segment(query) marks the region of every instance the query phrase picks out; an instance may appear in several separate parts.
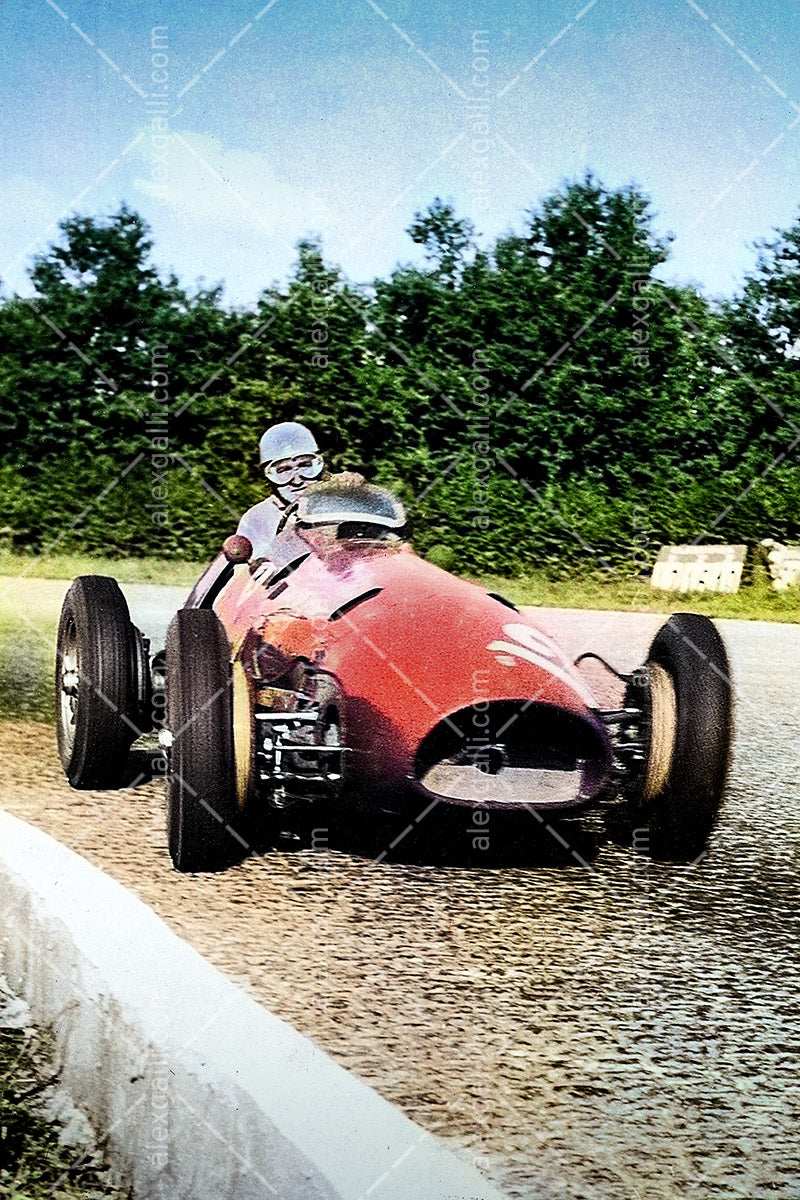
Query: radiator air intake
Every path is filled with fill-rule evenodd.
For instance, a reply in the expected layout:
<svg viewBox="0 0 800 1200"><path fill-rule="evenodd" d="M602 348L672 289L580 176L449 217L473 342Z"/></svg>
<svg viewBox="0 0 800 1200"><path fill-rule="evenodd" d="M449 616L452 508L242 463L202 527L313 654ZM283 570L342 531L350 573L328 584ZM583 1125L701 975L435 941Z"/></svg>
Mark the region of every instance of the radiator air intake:
<svg viewBox="0 0 800 1200"><path fill-rule="evenodd" d="M427 792L447 802L492 807L531 807L552 809L576 807L592 799L604 781L609 764L609 752L603 732L592 720L548 705L526 701L480 701L439 721L421 743L415 762L415 779Z"/></svg>

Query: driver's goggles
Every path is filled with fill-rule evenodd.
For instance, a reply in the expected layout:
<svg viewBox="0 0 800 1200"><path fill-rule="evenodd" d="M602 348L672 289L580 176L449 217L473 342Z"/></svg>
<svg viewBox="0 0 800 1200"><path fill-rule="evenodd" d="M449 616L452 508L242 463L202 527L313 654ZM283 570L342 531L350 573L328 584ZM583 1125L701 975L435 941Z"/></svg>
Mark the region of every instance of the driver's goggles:
<svg viewBox="0 0 800 1200"><path fill-rule="evenodd" d="M279 485L284 485L296 478L304 480L312 480L318 478L323 470L323 460L320 454L298 456L292 459L281 460L267 464L265 468L265 475L270 482Z"/></svg>

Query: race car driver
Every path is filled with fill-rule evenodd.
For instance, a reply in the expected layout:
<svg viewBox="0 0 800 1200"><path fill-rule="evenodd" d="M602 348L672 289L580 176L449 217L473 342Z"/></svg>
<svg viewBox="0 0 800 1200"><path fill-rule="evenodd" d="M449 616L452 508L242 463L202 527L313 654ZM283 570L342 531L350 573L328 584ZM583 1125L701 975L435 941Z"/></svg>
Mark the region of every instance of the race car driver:
<svg viewBox="0 0 800 1200"><path fill-rule="evenodd" d="M273 540L282 528L293 506L311 484L327 478L324 461L313 434L307 427L297 422L282 422L268 428L259 442L260 462L271 488L271 495L248 510L240 520L237 533L246 536L252 543L254 560L269 558ZM334 477L338 480L353 484L364 483L363 477L355 473L345 472Z"/></svg>

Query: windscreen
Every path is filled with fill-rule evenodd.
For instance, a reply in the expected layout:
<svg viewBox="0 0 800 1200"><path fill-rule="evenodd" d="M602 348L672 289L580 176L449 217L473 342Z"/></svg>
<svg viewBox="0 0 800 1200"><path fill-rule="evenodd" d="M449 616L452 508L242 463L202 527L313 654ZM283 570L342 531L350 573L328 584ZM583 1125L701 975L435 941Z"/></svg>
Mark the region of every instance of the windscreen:
<svg viewBox="0 0 800 1200"><path fill-rule="evenodd" d="M402 504L387 491L374 485L364 484L353 486L339 484L333 481L309 488L298 502L296 518L299 525L304 526L366 524L399 531L405 524L405 514Z"/></svg>

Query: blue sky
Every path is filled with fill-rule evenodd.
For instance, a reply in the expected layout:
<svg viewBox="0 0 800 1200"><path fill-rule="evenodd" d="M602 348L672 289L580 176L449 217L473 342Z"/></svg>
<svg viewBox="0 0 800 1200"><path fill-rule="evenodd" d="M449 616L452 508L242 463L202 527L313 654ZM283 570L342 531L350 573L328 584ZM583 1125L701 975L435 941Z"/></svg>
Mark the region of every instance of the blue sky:
<svg viewBox="0 0 800 1200"><path fill-rule="evenodd" d="M153 228L156 261L186 282L225 280L228 302L250 304L264 286L287 277L298 237L321 232L327 254L354 280L366 281L419 254L404 232L414 213L440 194L473 219L485 242L522 223L523 211L565 180L591 170L610 187L635 181L652 199L659 231L676 235L665 277L696 282L713 295L732 294L756 259L752 243L797 220L800 191L800 0L519 0L466 4L450 0L179 0L6 0L0 7L0 103L7 118L0 148L4 184L0 201L0 277L6 290L27 291L25 266L55 235L55 222L68 212L108 213L125 200L143 214ZM169 139L155 143L151 117L167 116ZM485 98L487 136L476 124L474 98ZM163 109L147 105L150 93L166 89ZM165 39L154 50L150 31L158 25Z"/></svg>

